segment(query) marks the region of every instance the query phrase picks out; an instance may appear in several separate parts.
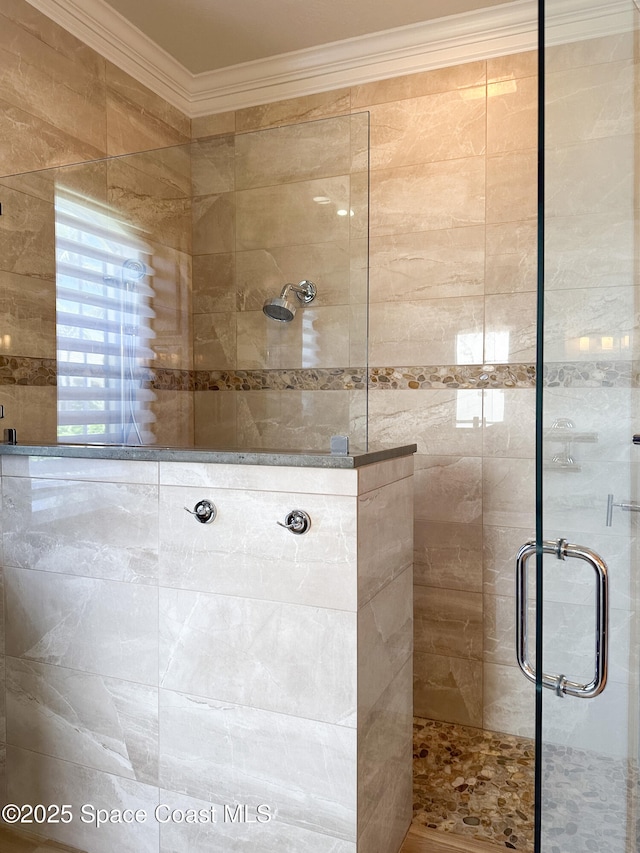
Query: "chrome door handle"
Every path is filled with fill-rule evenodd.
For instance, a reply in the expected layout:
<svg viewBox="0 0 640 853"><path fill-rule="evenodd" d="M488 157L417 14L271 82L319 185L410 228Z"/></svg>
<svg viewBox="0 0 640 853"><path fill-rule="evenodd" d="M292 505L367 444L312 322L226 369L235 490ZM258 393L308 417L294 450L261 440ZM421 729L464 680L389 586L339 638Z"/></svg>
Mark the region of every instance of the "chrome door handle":
<svg viewBox="0 0 640 853"><path fill-rule="evenodd" d="M608 594L608 569L601 557L590 549L578 545L570 544L564 538L555 541L545 540L542 544L542 553L547 554L555 554L560 561L569 558L580 559L588 563L595 570L597 579L596 598L595 670L593 679L585 685L568 679L563 674L553 675L542 673L542 683L544 687L555 690L558 696L570 695L582 698L592 698L600 694L606 686L608 670L608 619L609 615ZM537 551L536 541L530 540L519 550L516 560L516 648L518 665L527 678L536 683L536 672L529 659L527 614L528 608L528 585L527 562Z"/></svg>

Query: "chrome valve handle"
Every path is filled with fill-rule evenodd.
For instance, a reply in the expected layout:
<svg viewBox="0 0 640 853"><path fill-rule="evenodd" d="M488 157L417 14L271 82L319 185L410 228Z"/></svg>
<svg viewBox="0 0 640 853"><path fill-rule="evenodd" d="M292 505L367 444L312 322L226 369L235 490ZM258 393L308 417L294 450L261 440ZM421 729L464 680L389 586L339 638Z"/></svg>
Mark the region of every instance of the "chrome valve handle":
<svg viewBox="0 0 640 853"><path fill-rule="evenodd" d="M311 520L309 515L305 512L301 510L293 510L285 517L285 523L277 522L278 525L297 535L305 534L309 529L311 525Z"/></svg>
<svg viewBox="0 0 640 853"><path fill-rule="evenodd" d="M210 500L202 500L195 504L193 511L189 509L185 506L184 508L188 513L195 517L197 521L204 524L213 522L216 516L217 512L215 505Z"/></svg>

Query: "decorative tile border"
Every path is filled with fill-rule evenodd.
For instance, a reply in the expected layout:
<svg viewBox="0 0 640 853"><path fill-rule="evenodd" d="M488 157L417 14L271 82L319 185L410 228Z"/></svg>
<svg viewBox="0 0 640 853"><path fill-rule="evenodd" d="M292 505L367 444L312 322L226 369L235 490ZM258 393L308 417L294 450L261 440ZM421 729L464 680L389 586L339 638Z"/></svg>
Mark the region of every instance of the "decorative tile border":
<svg viewBox="0 0 640 853"><path fill-rule="evenodd" d="M536 369L531 363L489 365L437 365L393 367L354 368L323 368L228 370L224 371L186 370L150 367L139 370L136 377L146 386L154 390L189 391L247 391L268 390L277 391L366 390L368 384L369 390L487 389L536 388ZM606 362L572 362L547 364L543 378L544 387L607 387L640 388L640 364L628 361ZM0 385L56 386L56 360L0 355ZM72 366L76 376L81 370L89 376L105 376L104 369L96 365Z"/></svg>

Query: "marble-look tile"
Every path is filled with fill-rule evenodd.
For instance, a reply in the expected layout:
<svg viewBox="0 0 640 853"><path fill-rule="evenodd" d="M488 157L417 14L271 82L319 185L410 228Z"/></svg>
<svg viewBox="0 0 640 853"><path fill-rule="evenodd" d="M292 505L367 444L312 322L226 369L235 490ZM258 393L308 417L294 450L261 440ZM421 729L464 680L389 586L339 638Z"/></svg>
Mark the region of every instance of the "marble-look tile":
<svg viewBox="0 0 640 853"><path fill-rule="evenodd" d="M261 311L243 311L236 315L237 333L237 369L260 369L310 367L342 367L350 363L350 313L342 306L317 307L313 305L306 307L301 305L292 323L279 323L269 319Z"/></svg>
<svg viewBox="0 0 640 853"><path fill-rule="evenodd" d="M110 156L174 145L189 141L191 135L190 120L182 112L154 93L111 62L106 62L106 98L107 152Z"/></svg>
<svg viewBox="0 0 640 853"><path fill-rule="evenodd" d="M191 162L192 196L196 196L218 194L232 191L236 188L235 177L235 139L233 134L195 142L190 146Z"/></svg>
<svg viewBox="0 0 640 853"><path fill-rule="evenodd" d="M0 223L0 267L6 272L32 279L41 279L49 283L52 289L55 278L55 247L54 218L52 205L43 200L16 190L3 189L3 213Z"/></svg>
<svg viewBox="0 0 640 853"><path fill-rule="evenodd" d="M193 322L193 357L195 369L217 370L232 369L236 366L236 313L203 313L194 315Z"/></svg>
<svg viewBox="0 0 640 853"><path fill-rule="evenodd" d="M236 290L235 277L237 260L234 253L228 252L219 254L201 255L194 255L193 260L193 315L201 313L228 312L236 310Z"/></svg>
<svg viewBox="0 0 640 853"><path fill-rule="evenodd" d="M202 138L223 135L234 134L236 126L236 116L235 111L229 111L222 113L217 113L212 115L195 117L191 120L192 132L192 139L196 140Z"/></svg>
<svg viewBox="0 0 640 853"><path fill-rule="evenodd" d="M194 255L207 255L221 253L234 253L236 245L236 199L234 193L223 193L198 197L192 201L192 243Z"/></svg>
<svg viewBox="0 0 640 853"><path fill-rule="evenodd" d="M482 455L482 392L474 390L441 390L431 389L408 392L400 390L371 395L369 401L369 439L382 445L416 443L420 454L434 455L443 453L476 456Z"/></svg>
<svg viewBox="0 0 640 853"><path fill-rule="evenodd" d="M414 545L414 583L430 587L440 587L452 590L457 589L475 592L482 592L482 551L483 533L482 526L478 524L457 524L444 521L434 522L419 519L415 522Z"/></svg>
<svg viewBox="0 0 640 853"><path fill-rule="evenodd" d="M149 404L149 410L154 420L152 428L154 443L161 446L182 447L194 447L194 405L193 394L182 390L154 390L154 398Z"/></svg>
<svg viewBox="0 0 640 853"><path fill-rule="evenodd" d="M483 479L482 483L483 505L483 518L486 525L505 527L520 527L529 530L535 525L535 464L534 459L485 457L483 463Z"/></svg>
<svg viewBox="0 0 640 853"><path fill-rule="evenodd" d="M633 58L635 51L635 35L632 25L628 29L612 35L600 36L590 39L550 46L546 58L546 64L549 70L553 72L602 64L617 62ZM634 10L629 9L630 16L634 16Z"/></svg>
<svg viewBox="0 0 640 853"><path fill-rule="evenodd" d="M62 456L56 457L7 455L2 460L2 473L4 477L27 477L43 479L91 481L91 480L114 483L148 484L152 485L158 483L158 464L153 462L119 460L90 459Z"/></svg>
<svg viewBox="0 0 640 853"><path fill-rule="evenodd" d="M419 715L431 719L448 721L483 728L483 700L482 693L483 665L481 661L447 657L415 651L414 656L414 712Z"/></svg>
<svg viewBox="0 0 640 853"><path fill-rule="evenodd" d="M2 567L0 570L0 655L4 657L5 651L5 600L4 589L5 585L4 578L4 570Z"/></svg>
<svg viewBox="0 0 640 853"><path fill-rule="evenodd" d="M535 220L519 221L488 225L486 229L486 248L485 293L510 293L536 290L537 282L537 224ZM550 260L553 265L553 250L546 249L545 266Z"/></svg>
<svg viewBox="0 0 640 853"><path fill-rule="evenodd" d="M304 494L333 495L356 495L409 475L411 467L400 470L401 476L396 477L388 471L387 465L400 460L388 460L355 469L316 469L281 466L241 465L218 463L160 462L160 484L168 486L185 486L206 487L218 490L232 490ZM375 469L373 477L363 475L368 468ZM384 472L384 479L378 481L378 472Z"/></svg>
<svg viewBox="0 0 640 853"><path fill-rule="evenodd" d="M337 89L332 91L305 96L242 109L236 111L236 130L238 134L250 131L341 115L347 113L350 108L350 89Z"/></svg>
<svg viewBox="0 0 640 853"><path fill-rule="evenodd" d="M590 214L612 214L619 217L621 211L630 216L634 202L634 183L628 179L634 168L634 134L620 136L604 137L556 147L547 152L546 159L547 190L545 198L545 214L551 218Z"/></svg>
<svg viewBox="0 0 640 853"><path fill-rule="evenodd" d="M484 315L484 300L480 297L459 298L402 302L373 303L370 308L370 364L375 366L388 365L435 364L483 364L482 335Z"/></svg>
<svg viewBox="0 0 640 853"><path fill-rule="evenodd" d="M0 270L0 312L4 319L6 333L0 336L0 355L19 355L44 358L56 358L55 296L55 287L51 281L14 274Z"/></svg>
<svg viewBox="0 0 640 853"><path fill-rule="evenodd" d="M389 685L362 725L359 740L358 763L358 847L368 853L383 853L398 850L411 821L412 806L412 668L410 660Z"/></svg>
<svg viewBox="0 0 640 853"><path fill-rule="evenodd" d="M483 591L488 596L515 596L515 567L518 550L528 541L535 539L535 519L532 519L531 529L485 525L483 535ZM532 563L528 568L533 569Z"/></svg>
<svg viewBox="0 0 640 853"><path fill-rule="evenodd" d="M412 478L405 478L359 496L357 521L358 585L358 606L362 607L382 588L406 569L412 562L413 521L412 504Z"/></svg>
<svg viewBox="0 0 640 853"><path fill-rule="evenodd" d="M578 142L589 139L626 135L634 133L634 74L636 67L633 61L629 59L618 62L608 62L551 72L545 76L547 127L547 143L550 147Z"/></svg>
<svg viewBox="0 0 640 853"><path fill-rule="evenodd" d="M11 656L152 685L157 684L157 674L158 590L149 586L11 568L5 570L6 627L6 653Z"/></svg>
<svg viewBox="0 0 640 853"><path fill-rule="evenodd" d="M371 235L375 237L483 224L485 217L485 157L470 157L451 161L445 161L386 169L373 172L371 178ZM425 197L429 199L429 205L424 204Z"/></svg>
<svg viewBox="0 0 640 853"><path fill-rule="evenodd" d="M357 709L356 640L356 614L321 608L163 588L160 595L160 683L163 688L217 700L354 727Z"/></svg>
<svg viewBox="0 0 640 853"><path fill-rule="evenodd" d="M358 489L358 494L363 494L406 477L412 476L414 465L413 454L357 467Z"/></svg>
<svg viewBox="0 0 640 853"><path fill-rule="evenodd" d="M238 135L236 139L236 186L238 190L323 178L333 175L348 174L352 169L351 148L351 133L352 117L348 115L321 120L299 123L257 132Z"/></svg>
<svg viewBox="0 0 640 853"><path fill-rule="evenodd" d="M408 663L410 670L413 645L413 604L412 571L407 569L385 587L364 606L359 610L357 618L358 630L358 664L357 671L358 693L358 724L362 722L403 667ZM410 686L407 695L412 695Z"/></svg>
<svg viewBox="0 0 640 853"><path fill-rule="evenodd" d="M538 69L538 52L534 50L498 57L491 58L487 60L487 83L493 83L502 81L506 81L518 78L536 76Z"/></svg>
<svg viewBox="0 0 640 853"><path fill-rule="evenodd" d="M416 455L415 460L414 487L416 519L472 524L478 524L482 518L483 497L482 476L482 459L477 457L435 456Z"/></svg>
<svg viewBox="0 0 640 853"><path fill-rule="evenodd" d="M180 251L154 240L149 240L149 250L153 265L153 276L147 280L152 292L150 296L150 309L154 310L161 306L181 313L187 317L191 314L192 306L192 259L190 253Z"/></svg>
<svg viewBox="0 0 640 853"><path fill-rule="evenodd" d="M483 668L483 712L481 726L488 730L531 738L535 736L535 685L528 681L516 665L507 666L485 662Z"/></svg>
<svg viewBox="0 0 640 853"><path fill-rule="evenodd" d="M317 293L312 306L342 305L354 300L355 291L351 282L351 267L354 251L347 240L336 243L328 243L273 247L236 253L237 307L239 311L261 311L264 300L280 293L285 284L311 280L317 285Z"/></svg>
<svg viewBox="0 0 640 853"><path fill-rule="evenodd" d="M352 87L351 91L352 109L360 108L375 104L384 103L419 97L440 92L449 92L466 88L483 86L486 81L486 66L483 60L429 71L405 75Z"/></svg>
<svg viewBox="0 0 640 853"><path fill-rule="evenodd" d="M6 674L6 659L3 654L0 658L0 742L7 742L7 713L6 700L7 694L6 685L7 681Z"/></svg>
<svg viewBox="0 0 640 853"><path fill-rule="evenodd" d="M597 289L550 291L545 298L545 359L550 362L568 360L582 362L595 360L601 362L636 358L640 348L640 337L637 330L640 317L638 305L638 288L626 286Z"/></svg>
<svg viewBox="0 0 640 853"><path fill-rule="evenodd" d="M536 149L490 155L486 162L486 220L488 224L493 224L534 219L536 215L537 159Z"/></svg>
<svg viewBox="0 0 640 853"><path fill-rule="evenodd" d="M0 389L0 404L5 406L5 425L17 429L18 440L22 443L31 444L55 444L57 440L57 389L53 387L15 386L3 385Z"/></svg>
<svg viewBox="0 0 640 853"><path fill-rule="evenodd" d="M508 389L482 390L484 423L483 436L483 455L531 458L535 458L535 434L536 410L535 389Z"/></svg>
<svg viewBox="0 0 640 853"><path fill-rule="evenodd" d="M356 729L204 699L162 690L160 696L160 774L162 787L214 802L245 803L251 808L266 803L279 822L353 841L356 834Z"/></svg>
<svg viewBox="0 0 640 853"><path fill-rule="evenodd" d="M483 226L471 226L416 233L376 237L371 240L370 253L370 298L372 302L407 301L422 299L432 299L479 296L483 294L485 236Z"/></svg>
<svg viewBox="0 0 640 853"><path fill-rule="evenodd" d="M371 168L375 170L477 156L484 154L486 133L486 104L482 87L482 97L472 99L465 97L467 90L451 91L387 103L371 107Z"/></svg>
<svg viewBox="0 0 640 853"><path fill-rule="evenodd" d="M147 584L156 582L158 577L157 518L158 486L70 480L44 480L3 476L3 543L5 564L28 569Z"/></svg>
<svg viewBox="0 0 640 853"><path fill-rule="evenodd" d="M227 489L222 492L209 488L161 486L160 525L160 581L162 586L179 588L354 611L356 607L356 509L354 499L349 497L273 492L269 493ZM302 509L310 515L312 527L304 536L296 536L278 526L293 509ZM198 524L184 509L202 499L209 499L217 506L218 514L213 524Z"/></svg>
<svg viewBox="0 0 640 853"><path fill-rule="evenodd" d="M492 82L487 85L487 150L490 155L518 151L535 149L537 145L538 81L536 76Z"/></svg>
<svg viewBox="0 0 640 853"><path fill-rule="evenodd" d="M328 450L332 434L350 434L350 397L348 391L297 391L289 390L285 392L264 390L244 392L237 401L237 445L244 447L298 450Z"/></svg>
<svg viewBox="0 0 640 853"><path fill-rule="evenodd" d="M11 746L7 749L8 795L11 802L37 804L62 803L69 804L74 818L70 823L47 823L47 836L52 840L97 853L112 853L117 850L127 853L155 853L159 848L159 826L152 816L157 803L158 789L149 785L15 747ZM143 809L149 817L143 822L123 823L107 822L98 827L91 819L98 808L118 811ZM93 811L84 812L85 820L81 819L84 804L93 806Z"/></svg>
<svg viewBox="0 0 640 853"><path fill-rule="evenodd" d="M7 710L8 724L7 741L12 745L141 782L157 784L158 767L158 689L116 679L97 676L29 661L7 658Z"/></svg>
<svg viewBox="0 0 640 853"><path fill-rule="evenodd" d="M237 250L245 250L340 241L348 239L350 226L349 216L337 215L339 209L350 210L350 180L348 174L288 184L244 190L236 192L237 224ZM325 197L330 199L330 203L318 204L313 201L313 197Z"/></svg>
<svg viewBox="0 0 640 853"><path fill-rule="evenodd" d="M185 821L172 820L162 825L160 853L209 853L217 849L224 849L225 853L254 853L259 849L261 853L356 853L356 843L333 837L280 821L276 815L270 813L259 816L266 822L259 822L255 809L247 810L247 821L232 822L231 817L235 814L236 803L215 803L164 790L160 790L160 801L171 809L198 811L210 814L213 807L216 822L189 823ZM227 806L227 820L225 821L225 806ZM168 811L163 808L162 815Z"/></svg>
<svg viewBox="0 0 640 853"><path fill-rule="evenodd" d="M414 633L414 642L416 651L430 654L477 660L482 660L483 638L483 615L482 594L473 592L425 587L416 584L414 591L415 628Z"/></svg>
<svg viewBox="0 0 640 853"><path fill-rule="evenodd" d="M151 342L153 349L153 366L158 369L165 368L176 370L189 370L193 369L192 336L192 318L184 311L158 306L154 312L154 317L150 320Z"/></svg>
<svg viewBox="0 0 640 853"><path fill-rule="evenodd" d="M514 600L513 596L484 595L483 620L484 646L483 658L485 662L507 666L514 666L516 651L516 635L515 631L516 615ZM529 618L529 624L532 630L529 639L532 659L534 657L535 635L535 609L532 602L530 607ZM551 665L545 662L545 670L552 671ZM535 571L534 567L530 565L531 572ZM555 643L559 638L555 637Z"/></svg>
<svg viewBox="0 0 640 853"><path fill-rule="evenodd" d="M545 224L545 292L556 290L578 290L588 288L624 287L633 280L635 256L634 217L631 210L622 209L616 212L548 218Z"/></svg>
<svg viewBox="0 0 640 853"><path fill-rule="evenodd" d="M193 395L193 442L195 447L220 449L237 446L236 413L237 391L195 391Z"/></svg>

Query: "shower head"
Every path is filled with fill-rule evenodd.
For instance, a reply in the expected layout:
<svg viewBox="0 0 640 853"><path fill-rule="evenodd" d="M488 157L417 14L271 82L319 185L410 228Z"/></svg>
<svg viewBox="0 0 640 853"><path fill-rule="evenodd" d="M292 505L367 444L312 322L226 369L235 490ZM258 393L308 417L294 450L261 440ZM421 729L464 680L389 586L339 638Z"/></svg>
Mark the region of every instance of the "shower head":
<svg viewBox="0 0 640 853"><path fill-rule="evenodd" d="M294 302L287 299L288 291L293 291L301 303L308 304L315 298L317 290L312 281L304 280L297 285L291 284L286 284L283 288L280 297L275 297L267 299L263 305L263 313L270 318L280 322L290 322L294 318L297 308Z"/></svg>
<svg viewBox="0 0 640 853"><path fill-rule="evenodd" d="M139 280L147 274L147 269L145 264L138 260L129 258L124 261L122 265L124 275L131 280Z"/></svg>

